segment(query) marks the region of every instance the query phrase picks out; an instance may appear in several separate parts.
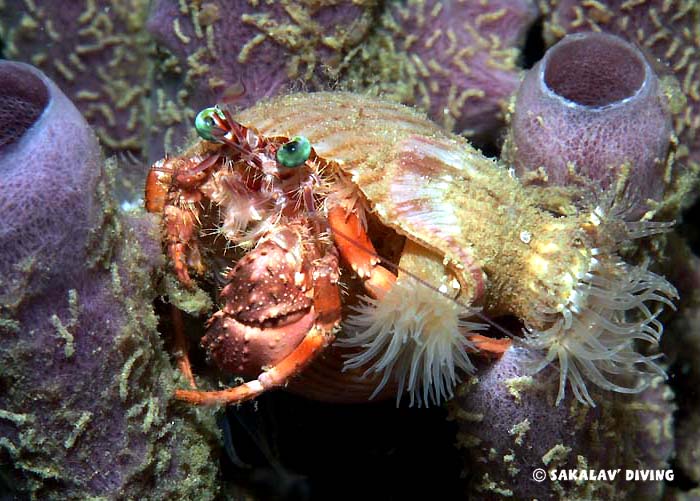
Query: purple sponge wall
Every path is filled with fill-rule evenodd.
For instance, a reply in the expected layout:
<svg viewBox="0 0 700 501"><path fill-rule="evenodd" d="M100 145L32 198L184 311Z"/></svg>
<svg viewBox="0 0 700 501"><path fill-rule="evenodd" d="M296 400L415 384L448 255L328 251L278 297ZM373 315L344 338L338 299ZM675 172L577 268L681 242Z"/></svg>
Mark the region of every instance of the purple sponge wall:
<svg viewBox="0 0 700 501"><path fill-rule="evenodd" d="M626 198L634 207L632 216L640 216L647 208L646 199L661 201L665 185L656 181L665 178L668 148L672 134L671 115L663 87L644 55L633 46L614 35L587 33L568 36L550 49L545 56L526 76L516 97L506 151L518 174L526 180L552 185L590 184L593 189L614 187L619 182L625 184Z"/></svg>
<svg viewBox="0 0 700 501"><path fill-rule="evenodd" d="M77 110L44 74L25 64L0 61L0 84L3 130L7 130L0 152L0 415L0 463L8 466L13 486L37 499L144 498L210 499L217 493L217 467L211 459L216 442L212 414L175 412L170 400L176 375L162 347L152 306L155 295L151 277L161 258L154 224L144 216L117 214L110 193L110 174L104 167L96 136Z"/></svg>

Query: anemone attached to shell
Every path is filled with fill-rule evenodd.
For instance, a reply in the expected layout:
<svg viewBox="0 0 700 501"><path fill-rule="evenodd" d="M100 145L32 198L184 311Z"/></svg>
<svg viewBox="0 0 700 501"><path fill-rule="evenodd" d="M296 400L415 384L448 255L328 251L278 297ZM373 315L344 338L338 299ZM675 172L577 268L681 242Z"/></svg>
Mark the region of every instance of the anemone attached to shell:
<svg viewBox="0 0 700 501"><path fill-rule="evenodd" d="M361 349L358 353L347 360L345 364L346 369L366 367L365 376L381 374L381 379L372 397L380 393L392 376L398 384L397 406L405 390L409 393L410 405L427 406L431 404L437 405L453 396L454 387L460 380L460 372L473 373L474 367L468 356L468 351L475 351L475 346L467 338L468 332L484 329L484 325L463 320L474 315L476 309L463 306L459 303L425 285L412 280L399 278L381 300L364 297L364 304L355 308L355 314L349 317L345 323L346 328L358 332L354 336L341 340L342 346Z"/></svg>
<svg viewBox="0 0 700 501"><path fill-rule="evenodd" d="M652 347L657 347L663 332L663 325L658 318L665 305L674 308L672 300L678 297L676 290L665 278L647 269L647 264L633 265L627 263L615 253L624 240L643 237L664 231L670 225L645 221L627 223L615 217L614 210L608 212L598 207L591 212L587 230L596 236L593 245L585 251L584 267L568 271L568 294L558 296L564 299L552 308L550 298L544 292L540 298L542 304L532 305L540 311L533 318L542 328L526 325L523 343L530 348L544 353L542 360L533 368L536 373L555 361L559 365L560 381L556 404L564 399L567 381L577 400L587 405L596 406L587 389L587 381L603 389L623 393L638 393L647 388L651 375L666 375L657 361L662 354L647 355L639 351L638 341L647 343Z"/></svg>

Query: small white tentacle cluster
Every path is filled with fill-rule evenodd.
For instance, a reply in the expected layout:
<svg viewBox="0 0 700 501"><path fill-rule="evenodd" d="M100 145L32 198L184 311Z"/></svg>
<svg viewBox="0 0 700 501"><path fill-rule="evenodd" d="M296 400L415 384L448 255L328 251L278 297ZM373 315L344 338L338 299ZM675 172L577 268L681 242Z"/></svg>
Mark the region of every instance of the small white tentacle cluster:
<svg viewBox="0 0 700 501"><path fill-rule="evenodd" d="M392 377L398 382L397 406L405 389L410 394L410 405L427 406L431 403L437 405L453 396L453 389L460 380L458 372L471 373L474 369L466 351L475 347L466 337L469 332L484 329L484 325L462 320L474 315L476 309L465 307L431 288L411 280L399 279L381 300L364 297L364 304L355 308L356 314L349 317L345 323L346 330L358 333L352 337L339 340L341 345L362 350L344 363L346 369L366 367L365 376L381 374L381 379L371 398L377 395Z"/></svg>

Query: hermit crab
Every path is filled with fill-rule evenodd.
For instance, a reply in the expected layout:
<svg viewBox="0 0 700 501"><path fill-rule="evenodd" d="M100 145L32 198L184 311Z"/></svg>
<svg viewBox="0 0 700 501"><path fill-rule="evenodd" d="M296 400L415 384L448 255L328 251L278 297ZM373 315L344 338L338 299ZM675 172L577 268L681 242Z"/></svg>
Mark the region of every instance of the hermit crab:
<svg viewBox="0 0 700 501"><path fill-rule="evenodd" d="M146 189L146 209L162 214L164 243L175 276L187 288L202 280L221 284L217 300L220 309L209 319L202 343L210 357L222 370L255 378L225 391L178 390L175 397L196 404L236 403L288 382L334 341L348 351L345 370L360 370L374 381L378 391L393 384L399 397L408 391L412 403L438 403L450 397L461 373L473 371L470 353L502 353L513 341L480 335L499 316L515 317L524 327L524 335L517 340L542 358L539 367L557 363L560 373L559 402L568 384L579 401L593 404L585 381L613 391L634 392L644 389L647 372L660 371L653 356L638 352L638 340L656 345L663 330L658 318L662 305L670 305L677 292L662 276L624 262L617 252L623 242L665 230L664 223L626 223L613 206L598 199L561 214L520 183L505 166L482 155L464 139L444 131L421 114L405 106L346 92L292 94L267 101L236 114L216 107L201 111L195 124L202 140L180 155L155 162L149 174ZM361 294L347 284L360 280ZM348 305L351 296L362 296L361 302Z"/></svg>

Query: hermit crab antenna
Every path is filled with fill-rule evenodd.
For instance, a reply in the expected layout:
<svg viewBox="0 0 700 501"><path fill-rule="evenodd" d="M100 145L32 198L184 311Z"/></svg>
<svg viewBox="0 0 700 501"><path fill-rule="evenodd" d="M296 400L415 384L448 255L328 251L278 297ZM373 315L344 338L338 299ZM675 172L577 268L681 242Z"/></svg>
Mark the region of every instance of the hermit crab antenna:
<svg viewBox="0 0 700 501"><path fill-rule="evenodd" d="M216 107L219 113L216 113L211 116L213 120L220 130L225 131L229 130L232 122L230 116L226 116L227 112L220 109L220 108Z"/></svg>

